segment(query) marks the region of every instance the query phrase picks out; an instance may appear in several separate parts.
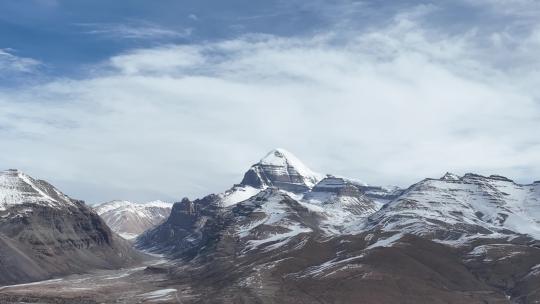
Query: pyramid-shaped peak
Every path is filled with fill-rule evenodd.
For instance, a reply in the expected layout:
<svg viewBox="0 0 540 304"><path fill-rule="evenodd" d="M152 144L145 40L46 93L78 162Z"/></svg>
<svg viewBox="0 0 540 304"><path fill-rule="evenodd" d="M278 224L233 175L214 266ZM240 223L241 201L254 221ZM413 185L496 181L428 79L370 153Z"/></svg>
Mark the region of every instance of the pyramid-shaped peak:
<svg viewBox="0 0 540 304"><path fill-rule="evenodd" d="M296 156L284 149L278 148L271 151L256 164L251 167L249 171L245 174L244 178L241 184L251 186L259 189L273 186L285 190L295 192L302 192L308 190L321 180L324 176L311 170L299 160Z"/></svg>
<svg viewBox="0 0 540 304"><path fill-rule="evenodd" d="M305 176L309 176L320 175L320 174L315 173L310 169L292 153L284 149L280 148L276 148L269 152L265 157L261 159L260 164L281 167L292 167L301 175Z"/></svg>

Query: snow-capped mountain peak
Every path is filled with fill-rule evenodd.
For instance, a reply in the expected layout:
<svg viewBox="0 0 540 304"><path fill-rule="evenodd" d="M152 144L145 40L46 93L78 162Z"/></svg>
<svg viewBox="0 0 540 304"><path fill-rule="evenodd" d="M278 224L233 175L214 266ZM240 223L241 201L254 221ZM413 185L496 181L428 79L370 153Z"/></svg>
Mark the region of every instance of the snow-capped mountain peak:
<svg viewBox="0 0 540 304"><path fill-rule="evenodd" d="M292 192L303 192L312 188L317 183L324 178L324 175L315 172L310 169L291 153L283 149L278 148L271 151L257 163L252 166L245 175L241 183L243 185L261 189L271 186L274 186Z"/></svg>
<svg viewBox="0 0 540 304"><path fill-rule="evenodd" d="M265 165L269 165L284 168L290 167L294 169L300 175L307 178L308 182L311 182L313 186L316 182L314 181L320 181L324 176L320 174L313 171L309 168L301 161L294 155L286 150L281 148L278 148L271 151L262 159L261 158L260 164Z"/></svg>
<svg viewBox="0 0 540 304"><path fill-rule="evenodd" d="M68 205L74 205L72 200L47 182L41 180L37 180L17 169L9 169L4 171L0 171L0 210L5 210L8 206L28 203L41 204L57 208Z"/></svg>
<svg viewBox="0 0 540 304"><path fill-rule="evenodd" d="M449 172L448 172L444 174L445 175L441 177L440 180L452 181L456 181L460 179L460 178L461 177L456 174Z"/></svg>
<svg viewBox="0 0 540 304"><path fill-rule="evenodd" d="M346 196L344 189L356 189L366 195L367 198L374 200L377 205L381 205L399 195L402 190L395 187L387 189L383 187L371 186L360 180L331 175L329 174L324 175L313 171L295 156L290 152L284 149L278 148L269 152L257 163L252 166L245 174L241 183L233 186L232 188L218 195L220 199L219 205L223 207L233 206L254 196L265 189L273 187L278 189L286 193L292 197L299 199L304 196L307 199L325 202L329 202L330 198L324 196L333 196L337 190L339 196ZM312 191L316 192L316 195L308 193ZM359 192L351 196L359 196Z"/></svg>

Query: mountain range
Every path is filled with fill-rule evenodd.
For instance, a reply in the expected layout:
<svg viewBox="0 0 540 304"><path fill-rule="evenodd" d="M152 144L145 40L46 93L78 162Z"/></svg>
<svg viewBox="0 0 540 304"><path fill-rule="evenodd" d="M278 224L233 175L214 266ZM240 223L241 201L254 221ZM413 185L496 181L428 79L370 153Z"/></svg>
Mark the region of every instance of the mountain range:
<svg viewBox="0 0 540 304"><path fill-rule="evenodd" d="M160 202L137 204L125 201L114 201L94 207L104 220L82 202L70 199L45 182L33 180L19 171L6 171L2 174L0 208L0 236L12 243L16 240L27 246L36 245L35 238L20 238L20 231L34 231L34 225L59 221L50 213L58 213L68 223L60 228L47 227L55 240L65 238L63 230L69 234L75 245L90 230L98 241L86 241L78 250L90 251L89 255L102 249L110 256L123 252L128 263L137 258L127 242L112 232L105 222L115 231L127 237L138 235L133 241L134 248L164 257L169 261L165 265L148 267L137 277L146 282L156 274L160 275L155 282L168 295L149 301L164 303L463 303L537 303L540 299L540 182L521 184L499 175L483 176L471 173L463 175L448 173L439 178L426 178L405 189L370 185L353 179L313 171L285 149L275 149L249 168L240 182L224 192L193 199L185 198L173 205ZM19 247L10 251L11 257L16 252L43 254L43 247ZM86 222L89 217L93 225L86 230L70 233L75 221ZM70 259L71 255L59 250L45 255L56 261ZM41 279L52 275L48 273L42 277L24 277L25 281ZM139 301L128 297L131 293L122 293L128 303ZM120 264L104 265L96 263L95 267L112 267ZM25 269L22 262L11 267ZM44 214L35 212L42 209L51 210ZM111 295L110 303L118 299ZM110 238L108 243L100 238Z"/></svg>
<svg viewBox="0 0 540 304"><path fill-rule="evenodd" d="M522 185L502 176L458 175L447 173L443 177L425 179L405 189L371 186L350 179L315 173L284 149L275 149L250 168L240 183L220 194L213 194L194 200L185 199L174 205L170 217L162 224L144 233L136 239L136 247L165 255L178 262L178 266L170 270L175 279L191 286L195 293L206 295L203 302L214 303L529 303L540 300L540 182Z"/></svg>

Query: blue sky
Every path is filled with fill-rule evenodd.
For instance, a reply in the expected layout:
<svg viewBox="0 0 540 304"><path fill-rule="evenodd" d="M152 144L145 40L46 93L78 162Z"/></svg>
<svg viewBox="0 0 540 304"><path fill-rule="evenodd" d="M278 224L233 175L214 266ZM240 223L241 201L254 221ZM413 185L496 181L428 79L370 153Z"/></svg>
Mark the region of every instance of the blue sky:
<svg viewBox="0 0 540 304"><path fill-rule="evenodd" d="M537 53L540 48L540 3L533 0L385 1L201 1L114 1L8 0L0 2L0 146L5 147L0 155L1 168L19 168L35 176L52 181L70 195L93 203L114 199L148 200L153 199L175 200L185 196L195 197L223 190L240 179L246 168L274 147L283 147L296 154L315 170L362 179L368 183L406 186L428 176L439 176L448 171L506 175L524 183L540 179L540 141L535 131L540 129L540 64Z"/></svg>
<svg viewBox="0 0 540 304"><path fill-rule="evenodd" d="M503 29L509 25L517 27L512 21L526 22L522 15L507 15L488 8L490 1L478 2L442 1L433 3L413 1L318 1L251 1L241 0L225 1L192 0L184 1L166 0L156 3L142 0L132 1L83 0L73 1L50 0L8 0L0 2L0 36L2 40L2 48L12 49L16 56L33 58L45 64L42 68L50 75L61 75L80 72L84 65L97 63L126 50L137 48L153 47L164 44L189 44L224 39L230 39L250 33L261 33L287 37L294 36L307 36L330 30L359 31L386 25L392 21L392 17L402 11L420 6L437 7L426 19L430 26L442 28L450 33L465 31L473 27L479 30L493 31Z"/></svg>
<svg viewBox="0 0 540 304"><path fill-rule="evenodd" d="M0 34L5 45L16 50L18 55L37 59L47 63L53 73L73 72L73 64L76 68L85 63L94 63L131 48L150 47L166 43L179 43L184 44L217 39L225 39L248 33L264 33L289 36L313 32L326 25L334 17L318 11L321 6L305 4L301 1L202 1L160 1L159 5L150 1L64 1L50 0L16 1L9 0L1 2ZM145 31L152 33L153 29L155 35L146 35Z"/></svg>

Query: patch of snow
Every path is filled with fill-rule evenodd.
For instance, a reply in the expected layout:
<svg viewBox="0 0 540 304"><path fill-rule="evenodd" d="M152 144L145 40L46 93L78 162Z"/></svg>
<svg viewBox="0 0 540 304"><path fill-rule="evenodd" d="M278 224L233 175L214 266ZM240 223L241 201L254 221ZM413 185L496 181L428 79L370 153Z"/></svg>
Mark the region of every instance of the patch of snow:
<svg viewBox="0 0 540 304"><path fill-rule="evenodd" d="M238 203L246 200L258 194L262 190L249 186L236 186L231 189L220 195L221 197L221 205L224 207L228 207L234 205Z"/></svg>
<svg viewBox="0 0 540 304"><path fill-rule="evenodd" d="M340 265L349 263L350 262L365 257L363 255L356 256L347 258L340 260L336 258L319 265L309 267L304 271L302 273L299 277L306 277L310 276L317 277L324 277L334 273L334 271L327 274L323 274L328 270Z"/></svg>
<svg viewBox="0 0 540 304"><path fill-rule="evenodd" d="M174 299L176 295L172 295L172 294L177 292L177 289L174 289L171 288L167 289L163 289L150 292L142 294L141 296L148 300L152 301L153 300L167 300Z"/></svg>
<svg viewBox="0 0 540 304"><path fill-rule="evenodd" d="M12 285L8 285L0 287L0 290L11 288L14 288L26 286L41 285L52 284L54 283L63 281L65 279L60 278L58 279L53 279L41 281L34 282L28 283L18 284Z"/></svg>
<svg viewBox="0 0 540 304"><path fill-rule="evenodd" d="M119 233L119 235L123 238L127 240L135 239L138 235L139 234L127 233Z"/></svg>
<svg viewBox="0 0 540 304"><path fill-rule="evenodd" d="M526 277L533 276L540 276L540 264L538 264L532 267L531 268L529 272Z"/></svg>
<svg viewBox="0 0 540 304"><path fill-rule="evenodd" d="M272 250L280 247L284 245L290 241L294 237L302 233L308 233L312 231L311 229L306 227L302 227L298 224L294 224L287 227L289 231L284 233L276 233L271 236L264 239L250 240L247 243L247 251L269 243L274 243L264 249L268 250Z"/></svg>
<svg viewBox="0 0 540 304"><path fill-rule="evenodd" d="M391 247L404 235L401 233L397 233L385 239L379 239L373 244L369 245L366 249L368 250L380 247Z"/></svg>

